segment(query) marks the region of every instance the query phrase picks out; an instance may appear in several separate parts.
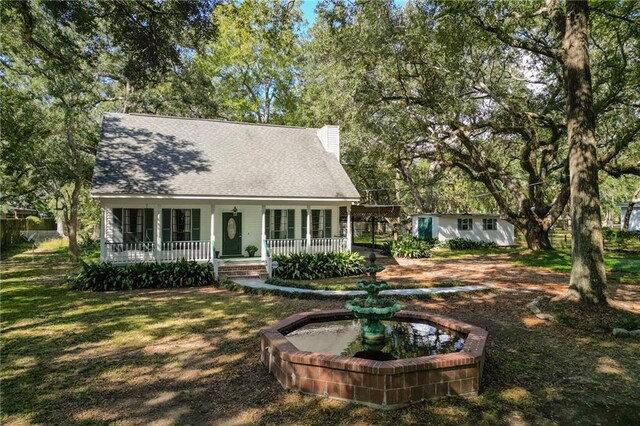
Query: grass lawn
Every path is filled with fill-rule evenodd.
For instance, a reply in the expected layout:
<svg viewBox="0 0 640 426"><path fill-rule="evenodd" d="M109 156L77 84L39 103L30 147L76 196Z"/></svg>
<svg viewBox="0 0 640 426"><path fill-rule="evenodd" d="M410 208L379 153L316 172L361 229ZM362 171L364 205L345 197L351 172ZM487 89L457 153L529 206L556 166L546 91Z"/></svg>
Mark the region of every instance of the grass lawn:
<svg viewBox="0 0 640 426"><path fill-rule="evenodd" d="M609 280L627 284L640 284L640 252L616 251L605 251L605 267L609 276ZM521 250L510 258L517 264L528 266L542 267L551 269L555 271L570 273L571 269L571 254L570 249L559 249L552 251L539 251Z"/></svg>
<svg viewBox="0 0 640 426"><path fill-rule="evenodd" d="M335 424L588 424L638 424L640 420L640 341L612 338L606 330L630 316L611 309L600 311L575 309L572 305L544 306L563 320L552 323L543 322L530 315L525 306L536 295L511 292L457 296L453 298L406 303L409 309L428 309L487 328L490 332L481 395L470 399L454 398L415 405L398 411L381 411L342 402L284 391L258 362L260 347L258 335L259 328L298 311L335 308L344 302L246 295L213 288L158 290L104 293L74 292L60 283L72 267L55 242L40 246L32 262L31 252L15 253L2 262L1 314L2 398L0 423L5 424Z"/></svg>

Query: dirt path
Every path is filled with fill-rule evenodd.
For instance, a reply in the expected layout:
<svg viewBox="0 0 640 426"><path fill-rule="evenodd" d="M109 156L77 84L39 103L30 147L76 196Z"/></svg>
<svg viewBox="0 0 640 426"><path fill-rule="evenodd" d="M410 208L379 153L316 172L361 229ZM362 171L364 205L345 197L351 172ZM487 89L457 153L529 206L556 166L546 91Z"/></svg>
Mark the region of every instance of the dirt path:
<svg viewBox="0 0 640 426"><path fill-rule="evenodd" d="M489 256L467 256L462 258L448 259L423 259L419 260L382 258L379 262L386 265L386 269L378 275L380 279L399 284L420 282L425 283L432 283L451 282L456 284L471 285L480 284L503 292L532 293L532 299L539 293L545 293L553 296L563 293L567 289L569 282L569 274L550 270L545 268L540 268L517 265L509 261L507 255L493 255ZM640 288L636 285L625 285L611 282L609 286L610 297L614 306L640 314Z"/></svg>

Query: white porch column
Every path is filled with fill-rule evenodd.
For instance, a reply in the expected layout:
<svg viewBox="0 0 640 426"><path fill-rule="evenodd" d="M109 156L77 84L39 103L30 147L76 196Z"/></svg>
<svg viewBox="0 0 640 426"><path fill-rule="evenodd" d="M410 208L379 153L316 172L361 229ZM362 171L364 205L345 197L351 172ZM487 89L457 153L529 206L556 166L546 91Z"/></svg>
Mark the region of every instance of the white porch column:
<svg viewBox="0 0 640 426"><path fill-rule="evenodd" d="M155 205L156 221L156 245L155 256L156 262L161 262L162 258L162 212L161 205Z"/></svg>
<svg viewBox="0 0 640 426"><path fill-rule="evenodd" d="M311 250L311 222L312 224L311 215L311 208L308 204L306 207L307 214L306 221L307 221L306 228L306 245L307 249L306 252L310 252Z"/></svg>
<svg viewBox="0 0 640 426"><path fill-rule="evenodd" d="M210 258L213 260L215 257L215 204L211 204L210 209L210 245L211 249Z"/></svg>
<svg viewBox="0 0 640 426"><path fill-rule="evenodd" d="M261 207L261 248L260 246L261 259L262 261L266 261L266 244L267 246L266 239L266 206L263 204Z"/></svg>
<svg viewBox="0 0 640 426"><path fill-rule="evenodd" d="M347 224L346 222L347 230L347 234L346 232L347 240L347 251L351 251L352 249L352 244L351 223L351 205L350 203L347 207Z"/></svg>
<svg viewBox="0 0 640 426"><path fill-rule="evenodd" d="M100 237L100 260L105 262L106 258L106 238L107 234L106 229L106 210L104 206L101 206L101 214Z"/></svg>

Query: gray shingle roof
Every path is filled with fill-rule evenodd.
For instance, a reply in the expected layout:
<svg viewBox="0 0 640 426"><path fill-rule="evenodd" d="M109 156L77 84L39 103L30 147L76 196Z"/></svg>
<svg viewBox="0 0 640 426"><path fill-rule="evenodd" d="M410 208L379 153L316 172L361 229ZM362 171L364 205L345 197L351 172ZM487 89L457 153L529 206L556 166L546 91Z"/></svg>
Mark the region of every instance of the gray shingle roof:
<svg viewBox="0 0 640 426"><path fill-rule="evenodd" d="M324 150L315 129L145 115L129 114L104 114L102 132L97 155L91 193L95 196L118 195L162 195L281 198L359 199L359 195L340 163L334 156Z"/></svg>

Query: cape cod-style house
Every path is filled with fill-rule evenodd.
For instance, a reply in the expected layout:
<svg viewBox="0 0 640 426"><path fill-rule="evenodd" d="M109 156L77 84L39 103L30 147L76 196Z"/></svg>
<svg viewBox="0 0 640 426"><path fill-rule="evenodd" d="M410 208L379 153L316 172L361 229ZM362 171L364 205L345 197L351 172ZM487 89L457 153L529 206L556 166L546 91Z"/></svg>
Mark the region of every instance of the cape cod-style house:
<svg viewBox="0 0 640 426"><path fill-rule="evenodd" d="M359 194L340 163L339 127L306 128L136 114L113 114L104 114L91 192L101 205L101 260L114 263L164 262L182 259L219 263L248 256L247 247L255 245L254 261L260 262L270 272L270 256L289 253L347 251L351 249L350 212L352 203L359 200ZM347 208L347 223L340 223L340 207Z"/></svg>

